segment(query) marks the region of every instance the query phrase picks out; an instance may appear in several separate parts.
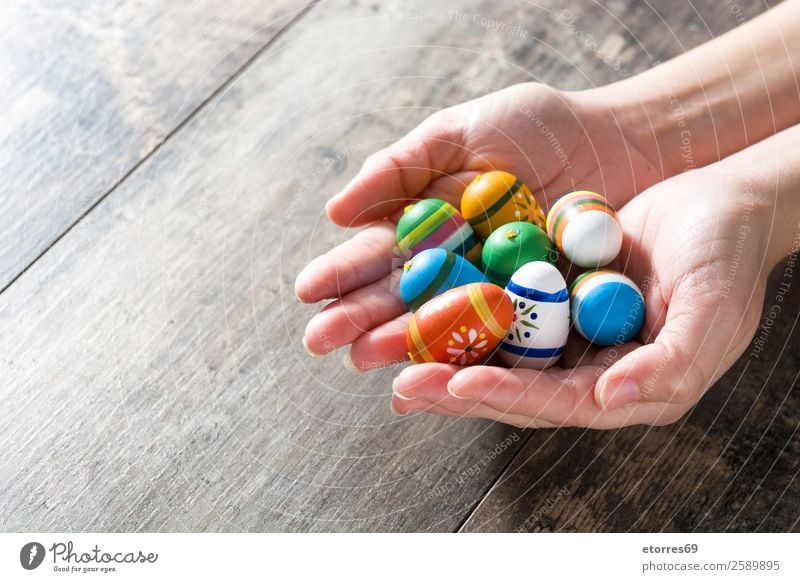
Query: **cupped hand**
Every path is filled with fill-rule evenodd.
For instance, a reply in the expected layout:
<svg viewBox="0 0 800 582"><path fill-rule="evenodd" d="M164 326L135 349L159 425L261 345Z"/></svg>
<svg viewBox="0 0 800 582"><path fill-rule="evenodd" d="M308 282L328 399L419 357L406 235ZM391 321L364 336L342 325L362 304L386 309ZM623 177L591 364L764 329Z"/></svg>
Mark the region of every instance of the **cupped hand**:
<svg viewBox="0 0 800 582"><path fill-rule="evenodd" d="M604 193L617 208L625 204L634 194L664 177L658 155L636 139L646 121L636 122L635 116L614 114L615 109L598 91L565 93L541 84L526 83L438 112L399 141L369 157L356 177L326 205L327 214L334 223L345 227L369 225L351 239L312 261L297 277L296 294L300 300L309 303L333 299L307 326L303 342L313 354L324 354L352 343L348 362L362 370L407 360L405 347L395 340L405 332L408 314L397 289L399 257L392 254L395 246L395 221L403 207L413 200L428 197L443 198L458 207L463 189L477 174L495 169L509 171L526 183L546 210L552 200L573 189L589 189Z"/></svg>
<svg viewBox="0 0 800 582"><path fill-rule="evenodd" d="M464 368L442 364L419 364L404 369L394 381L393 408L401 414L422 410L439 414L490 418L521 427L579 426L610 429L633 424L668 424L683 416L746 349L759 323L767 275L775 261L768 252L772 208L766 198L752 194L748 184L734 175L730 168L720 163L661 182L633 199L618 212L625 232L622 254L612 268L623 271L642 286L647 312L640 343L633 342L600 350L586 350L566 356L564 363L575 367L556 367L543 371L483 366Z"/></svg>

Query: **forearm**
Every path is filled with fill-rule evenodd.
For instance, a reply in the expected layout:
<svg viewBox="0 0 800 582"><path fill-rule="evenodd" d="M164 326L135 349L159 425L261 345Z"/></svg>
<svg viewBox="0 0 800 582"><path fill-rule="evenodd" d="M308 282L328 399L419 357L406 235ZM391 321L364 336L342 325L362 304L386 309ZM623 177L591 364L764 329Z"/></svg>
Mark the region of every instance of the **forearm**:
<svg viewBox="0 0 800 582"><path fill-rule="evenodd" d="M758 209L758 219L763 221L766 253L765 260L769 269L789 253L796 253L800 244L800 123L722 161L714 167L737 180L740 190L751 195L753 203Z"/></svg>
<svg viewBox="0 0 800 582"><path fill-rule="evenodd" d="M633 139L643 150L658 151L662 173L666 177L717 161L800 121L800 0L788 0L782 4L744 25L683 55L634 77L599 90L623 125L633 127Z"/></svg>

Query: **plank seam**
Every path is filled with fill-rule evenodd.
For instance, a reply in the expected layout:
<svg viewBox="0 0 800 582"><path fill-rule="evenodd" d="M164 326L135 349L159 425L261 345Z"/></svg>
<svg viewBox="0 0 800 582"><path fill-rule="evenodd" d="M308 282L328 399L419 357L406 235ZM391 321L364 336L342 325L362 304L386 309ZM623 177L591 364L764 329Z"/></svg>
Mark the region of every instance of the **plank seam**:
<svg viewBox="0 0 800 582"><path fill-rule="evenodd" d="M97 208L132 175L164 147L172 138L197 117L199 113L203 110L232 84L237 79L258 59L281 38L315 6L323 0L313 0L298 10L298 13L290 19L288 23L280 29L248 58L224 81L204 99L180 122L166 134L164 138L130 168L102 194L93 202L71 223L46 246L39 254L34 257L0 289L0 294L5 292L67 235L83 220Z"/></svg>
<svg viewBox="0 0 800 582"><path fill-rule="evenodd" d="M507 463L502 468L497 475L473 504L459 523L453 533L462 533L462 530L475 514L484 500L486 499L502 478L505 475L512 464L523 452L527 444L532 439L533 431L529 430L527 436L520 445L517 451Z"/></svg>

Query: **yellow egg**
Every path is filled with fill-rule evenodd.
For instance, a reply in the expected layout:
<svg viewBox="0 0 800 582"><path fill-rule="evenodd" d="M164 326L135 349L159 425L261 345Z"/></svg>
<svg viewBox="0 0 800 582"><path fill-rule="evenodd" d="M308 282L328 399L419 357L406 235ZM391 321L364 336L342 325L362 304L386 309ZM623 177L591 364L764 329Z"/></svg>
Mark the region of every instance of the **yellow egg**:
<svg viewBox="0 0 800 582"><path fill-rule="evenodd" d="M544 229L546 225L545 215L529 189L511 173L500 171L491 171L478 176L468 185L463 194L461 202L461 212L463 216L481 238L485 240L493 231L507 223L521 221L532 223Z"/></svg>

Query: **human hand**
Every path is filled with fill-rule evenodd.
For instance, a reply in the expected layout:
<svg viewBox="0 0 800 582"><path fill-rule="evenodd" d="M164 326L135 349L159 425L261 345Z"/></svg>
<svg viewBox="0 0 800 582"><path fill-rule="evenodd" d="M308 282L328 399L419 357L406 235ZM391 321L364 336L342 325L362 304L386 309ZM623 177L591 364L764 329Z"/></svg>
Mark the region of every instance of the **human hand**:
<svg viewBox="0 0 800 582"><path fill-rule="evenodd" d="M304 303L336 298L309 322L303 341L310 353L323 354L352 343L348 362L362 370L406 360L406 348L395 340L406 331L408 314L396 288L398 257L392 257L395 244L395 220L409 200L427 197L443 198L459 208L462 191L477 174L497 168L512 172L528 185L546 210L549 202L572 189L590 189L606 193L612 204L620 207L639 191L662 177L657 150L638 145L635 136L646 122L633 113L624 116L624 125L600 91L565 93L540 84L526 83L436 113L400 141L368 158L358 175L326 207L331 221L344 227L371 224L348 241L311 262L296 279L296 294Z"/></svg>
<svg viewBox="0 0 800 582"><path fill-rule="evenodd" d="M612 268L623 272L642 285L647 315L641 334L645 345L634 342L598 350L573 341L559 366L544 371L483 366L464 368L443 364L419 364L404 369L395 380L392 407L400 414L423 410L437 414L489 418L521 427L581 426L596 428L612 428L635 424L669 424L684 415L745 350L758 326L767 276L781 254L771 249L775 205L768 192L753 192L754 182L735 175L735 163L720 163L661 182L635 198L618 212L625 233L622 253Z"/></svg>

